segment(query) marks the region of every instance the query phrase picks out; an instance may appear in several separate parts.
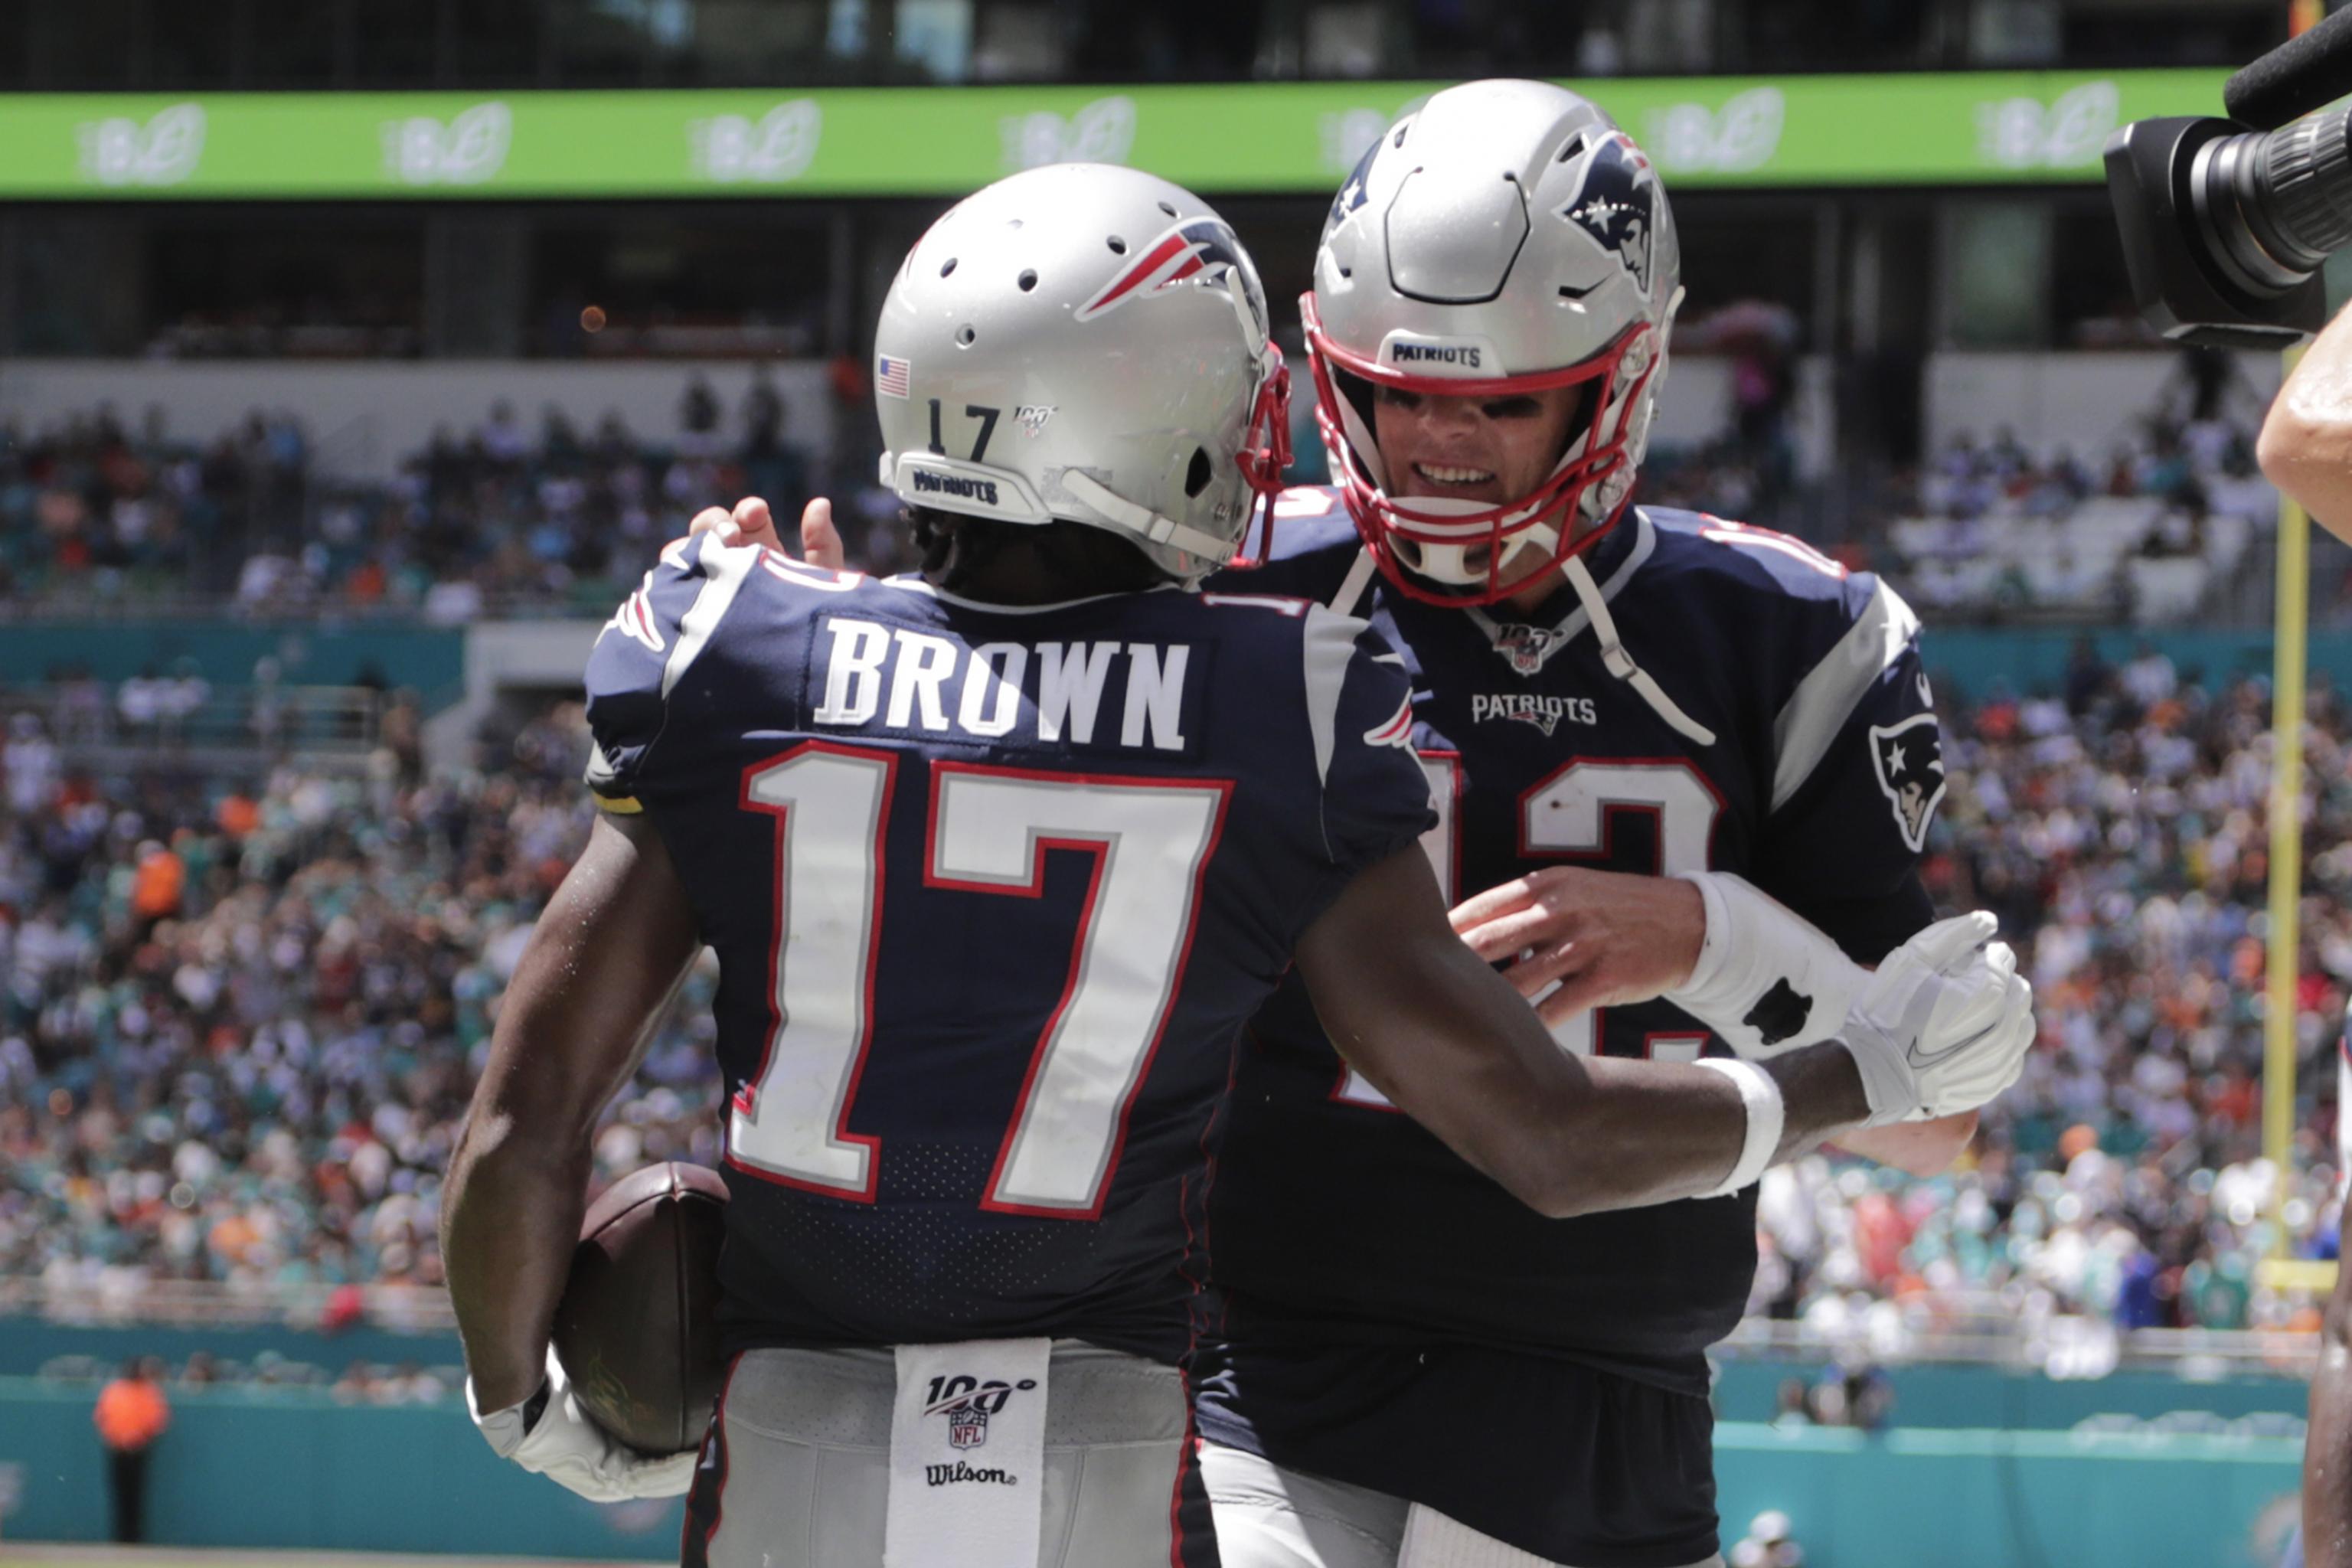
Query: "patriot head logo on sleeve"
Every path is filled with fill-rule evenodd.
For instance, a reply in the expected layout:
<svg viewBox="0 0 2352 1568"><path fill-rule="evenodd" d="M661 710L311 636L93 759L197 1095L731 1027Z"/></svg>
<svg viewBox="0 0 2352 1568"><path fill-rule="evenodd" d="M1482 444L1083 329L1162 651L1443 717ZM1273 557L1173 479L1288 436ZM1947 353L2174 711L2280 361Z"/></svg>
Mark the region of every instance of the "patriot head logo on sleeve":
<svg viewBox="0 0 2352 1568"><path fill-rule="evenodd" d="M1906 847L1916 853L1922 851L1929 823L1946 791L1945 767L1940 755L1940 731L1934 713L1920 713L1892 726L1871 726L1868 731L1875 775L1893 809L1895 819Z"/></svg>

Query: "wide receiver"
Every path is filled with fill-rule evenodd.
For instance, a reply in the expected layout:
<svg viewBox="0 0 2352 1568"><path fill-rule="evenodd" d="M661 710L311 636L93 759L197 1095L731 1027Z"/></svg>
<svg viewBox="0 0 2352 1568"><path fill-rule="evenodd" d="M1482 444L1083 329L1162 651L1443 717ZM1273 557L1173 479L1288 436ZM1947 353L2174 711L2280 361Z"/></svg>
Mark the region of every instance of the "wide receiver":
<svg viewBox="0 0 2352 1568"><path fill-rule="evenodd" d="M877 363L886 469L925 547L922 573L878 583L704 536L676 543L600 636L587 672L593 788L608 809L522 956L452 1169L444 1245L478 1423L498 1451L593 1496L657 1495L684 1486L686 1461L631 1455L587 1420L545 1350L582 1209L594 1121L701 944L716 948L730 1194L719 1319L736 1359L693 1476L684 1560L757 1568L1200 1564L1216 1561L1180 1371L1198 1329L1209 1142L1240 1030L1294 963L1355 1069L1517 1197L1553 1215L1737 1190L1769 1160L1842 1129L1975 1105L2013 1079L2031 1035L2030 994L1980 916L1944 923L1896 955L1824 1045L1722 1068L1571 1058L1450 928L1420 841L1432 826L1404 672L1361 621L1302 600L1183 593L1232 552L1279 466L1285 381L1254 269L1228 226L1190 193L1135 172L1074 164L1013 177L959 204L910 252L885 303Z"/></svg>

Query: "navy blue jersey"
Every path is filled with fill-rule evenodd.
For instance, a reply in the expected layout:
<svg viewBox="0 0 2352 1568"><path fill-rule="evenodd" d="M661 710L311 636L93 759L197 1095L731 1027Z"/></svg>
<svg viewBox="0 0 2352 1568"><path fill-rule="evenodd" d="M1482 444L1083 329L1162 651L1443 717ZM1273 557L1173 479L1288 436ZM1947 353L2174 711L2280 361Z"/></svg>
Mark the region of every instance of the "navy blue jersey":
<svg viewBox="0 0 2352 1568"><path fill-rule="evenodd" d="M707 536L676 543L601 634L588 668L592 786L610 809L646 813L671 852L704 939L719 954L718 1050L730 1098L724 1163L730 1191L720 1318L730 1349L1061 1335L1171 1361L1184 1352L1197 1285L1209 1130L1228 1087L1237 1031L1276 984L1301 931L1359 870L1422 836L1429 822L1426 784L1407 748L1407 680L1364 623L1297 600L1199 596L1172 588L1019 611L961 602L917 580L835 575Z"/></svg>
<svg viewBox="0 0 2352 1568"><path fill-rule="evenodd" d="M1495 1489L1491 1461L1461 1433L1520 1434L1546 1452L1561 1403L1590 1397L1590 1370L1703 1400L1708 1381L1703 1352L1738 1322L1754 1274L1754 1193L1551 1222L1526 1209L1348 1072L1321 1035L1308 997L1289 983L1251 1025L1213 1203L1214 1276L1227 1292L1231 1363L1203 1388L1202 1430L1286 1463L1428 1501L1543 1556L1579 1563L1690 1562L1716 1549L1690 1533L1686 1496L1629 1558L1618 1552L1639 1531L1574 1525ZM1914 616L1891 589L1784 536L1697 514L1636 508L1588 559L1624 644L1674 700L1717 737L1704 748L1678 733L1602 664L1584 612L1565 587L1537 616L1424 605L1373 587L1371 621L1402 650L1414 680L1414 734L1442 817L1424 843L1454 901L1546 865L1582 865L1645 875L1712 868L1740 873L1827 931L1858 960L1873 963L1933 918L1915 865L1943 779ZM1359 556L1354 529L1322 491L1286 496L1272 563L1246 576L1252 586L1331 599ZM1722 1048L1692 1016L1658 1003L1607 1008L1562 1027L1567 1049L1675 1060ZM1449 1345L1464 1352L1460 1420L1435 1426ZM1343 1381L1396 1390L1335 1422L1327 1391ZM1495 1377L1491 1350L1525 1358L1517 1378Z"/></svg>

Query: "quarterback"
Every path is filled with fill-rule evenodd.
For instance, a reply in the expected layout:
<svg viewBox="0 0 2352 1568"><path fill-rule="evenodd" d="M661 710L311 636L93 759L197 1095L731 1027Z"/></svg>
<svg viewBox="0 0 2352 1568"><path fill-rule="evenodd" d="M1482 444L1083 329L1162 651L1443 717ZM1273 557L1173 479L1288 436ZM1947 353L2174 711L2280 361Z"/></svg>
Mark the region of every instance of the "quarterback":
<svg viewBox="0 0 2352 1568"><path fill-rule="evenodd" d="M1550 85L1499 80L1444 90L1375 143L1333 204L1302 311L1335 489L1286 495L1260 586L1368 616L1403 653L1415 688L1413 736L1441 819L1424 843L1466 940L1528 994L1570 1053L1663 1061L1765 1057L1834 1030L1853 988L1933 919L1915 868L1944 782L1913 614L1890 588L1779 533L1633 502L1680 291L1677 237L1664 193L1641 149L1586 100ZM1223 1336L1204 1354L1199 1412L1226 1563L1239 1568L1572 1564L1577 1568L1675 1568L1718 1561L1705 1353L1740 1317L1755 1271L1754 1190L1557 1223L1528 1214L1404 1116L1335 1054L1307 995L1286 985L1251 1025L1212 1207L1214 1277L1228 1302ZM1796 914L1780 936L1815 952L1803 978L1727 1016L1709 994L1731 952L1690 953L1696 910L1759 890ZM1973 1125L1964 1119L1847 1140L1855 1150L1921 1169L1947 1163Z"/></svg>

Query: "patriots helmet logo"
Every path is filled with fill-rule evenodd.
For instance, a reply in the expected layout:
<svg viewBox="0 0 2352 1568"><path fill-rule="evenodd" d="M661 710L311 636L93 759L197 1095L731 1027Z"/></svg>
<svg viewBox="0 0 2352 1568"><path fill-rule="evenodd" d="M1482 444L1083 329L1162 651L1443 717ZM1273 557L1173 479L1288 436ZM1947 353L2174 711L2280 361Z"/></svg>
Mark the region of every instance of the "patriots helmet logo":
<svg viewBox="0 0 2352 1568"><path fill-rule="evenodd" d="M1220 218L1205 216L1181 221L1160 236L1076 311L1075 320L1084 321L1107 313L1134 300L1161 294L1185 282L1223 287L1234 292L1247 307L1261 343L1270 332L1271 315L1255 272L1233 229Z"/></svg>
<svg viewBox="0 0 2352 1568"><path fill-rule="evenodd" d="M1325 239L1351 214L1365 205L1368 198L1367 184L1372 165L1381 151L1386 139L1377 137L1361 156L1334 200L1326 222L1324 236Z"/></svg>
<svg viewBox="0 0 2352 1568"><path fill-rule="evenodd" d="M1906 847L1916 854L1923 850L1929 824L1947 790L1946 771L1940 753L1940 732L1935 714L1919 713L1891 726L1870 726L1868 735L1874 774L1893 810L1895 821Z"/></svg>
<svg viewBox="0 0 2352 1568"><path fill-rule="evenodd" d="M1652 246L1658 187L1650 162L1619 132L1602 140L1590 158L1578 195L1560 215L1577 225L1601 248L1615 255L1633 275L1644 298L1650 294L1653 272Z"/></svg>

